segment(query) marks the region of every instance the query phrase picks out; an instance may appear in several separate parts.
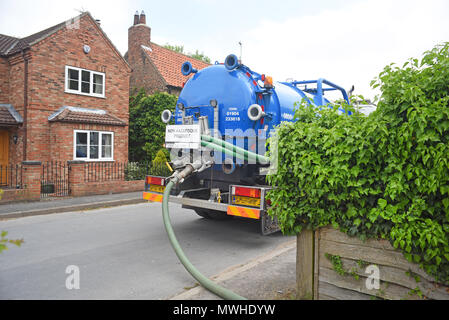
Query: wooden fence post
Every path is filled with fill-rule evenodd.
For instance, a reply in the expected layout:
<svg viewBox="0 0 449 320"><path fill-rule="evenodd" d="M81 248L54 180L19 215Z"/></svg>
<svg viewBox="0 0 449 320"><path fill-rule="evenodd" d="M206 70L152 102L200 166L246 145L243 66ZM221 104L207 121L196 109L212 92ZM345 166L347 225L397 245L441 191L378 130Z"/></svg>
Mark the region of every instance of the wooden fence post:
<svg viewBox="0 0 449 320"><path fill-rule="evenodd" d="M302 300L312 300L314 296L313 287L314 289L314 231L310 230L304 230L299 234L297 236L297 253L296 268L297 290L297 299Z"/></svg>

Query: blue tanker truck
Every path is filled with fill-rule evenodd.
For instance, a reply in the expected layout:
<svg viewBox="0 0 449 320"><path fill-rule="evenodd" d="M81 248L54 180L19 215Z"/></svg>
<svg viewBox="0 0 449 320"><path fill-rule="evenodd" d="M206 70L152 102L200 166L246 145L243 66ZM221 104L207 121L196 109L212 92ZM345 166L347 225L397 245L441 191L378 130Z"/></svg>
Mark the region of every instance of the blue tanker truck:
<svg viewBox="0 0 449 320"><path fill-rule="evenodd" d="M261 234L266 235L279 230L276 220L267 215L267 208L270 204L265 200L266 192L272 188L266 184L266 176L269 171L275 169L274 157L268 158L266 143L276 126L285 121L294 121L294 104L305 99L308 103L318 106L331 104L324 94L329 91L339 91L344 99L349 103L348 95L344 88L324 79L306 81L274 82L271 77L253 71L241 63L234 54L227 56L224 63L217 63L199 71L193 68L189 62L185 62L181 68L182 75L190 76L181 92L175 110L165 110L161 116L163 122L167 123L165 145L171 155L170 165L174 176L168 177L146 176L143 198L150 201L162 202L165 189L170 180L175 180L176 184L170 192L169 202L181 204L183 208L193 209L200 216L210 219L224 219L235 216L260 220Z"/></svg>

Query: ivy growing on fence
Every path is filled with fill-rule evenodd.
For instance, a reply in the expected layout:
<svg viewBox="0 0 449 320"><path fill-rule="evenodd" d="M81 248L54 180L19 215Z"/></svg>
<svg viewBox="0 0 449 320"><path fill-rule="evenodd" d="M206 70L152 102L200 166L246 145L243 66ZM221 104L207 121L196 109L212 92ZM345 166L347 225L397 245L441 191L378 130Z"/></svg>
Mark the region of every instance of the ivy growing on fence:
<svg viewBox="0 0 449 320"><path fill-rule="evenodd" d="M338 114L337 108L318 109L303 103L298 106L295 123L284 123L277 127L279 164L277 173L268 177L269 183L276 187L267 195L273 204L268 213L278 217L283 232L287 234L297 234L304 228L317 228L331 224L351 236L388 239L394 247L402 250L407 259L420 264L425 271L436 277L438 281L449 285L449 42L425 52L421 60L411 59L401 67L392 64L387 66L373 82L372 86L381 90L377 111L367 116L356 113L352 116ZM342 108L351 108L342 104Z"/></svg>

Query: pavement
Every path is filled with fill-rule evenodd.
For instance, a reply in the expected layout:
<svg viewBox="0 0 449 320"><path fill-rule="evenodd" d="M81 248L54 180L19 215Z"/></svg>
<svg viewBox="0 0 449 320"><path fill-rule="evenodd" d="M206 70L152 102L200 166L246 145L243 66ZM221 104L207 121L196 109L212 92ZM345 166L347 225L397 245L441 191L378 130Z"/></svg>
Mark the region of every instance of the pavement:
<svg viewBox="0 0 449 320"><path fill-rule="evenodd" d="M270 252L240 265L231 267L225 270L219 274L211 277L211 280L218 285L230 290L237 294L250 300L292 300L296 299L295 295L296 289L296 239L285 243L279 246ZM169 300L220 300L222 299L197 284L194 288L190 288L174 296L169 298Z"/></svg>
<svg viewBox="0 0 449 320"><path fill-rule="evenodd" d="M296 275L296 240L289 240L267 253L238 265L233 266L211 277L214 282L250 300L288 300L295 299ZM145 201L142 197L142 192L134 192L130 193L114 194L79 197L68 197L60 199L45 199L40 201L26 202L17 202L0 204L0 220L16 219L30 216L87 210L141 203ZM179 293L167 299L174 300L221 300L218 296L208 291L197 283L193 288L180 288Z"/></svg>
<svg viewBox="0 0 449 320"><path fill-rule="evenodd" d="M0 204L0 220L5 219L16 218L39 215L77 211L94 209L140 203L145 202L142 198L142 192L137 192L101 195L78 197L50 198L42 199L39 201L13 202Z"/></svg>

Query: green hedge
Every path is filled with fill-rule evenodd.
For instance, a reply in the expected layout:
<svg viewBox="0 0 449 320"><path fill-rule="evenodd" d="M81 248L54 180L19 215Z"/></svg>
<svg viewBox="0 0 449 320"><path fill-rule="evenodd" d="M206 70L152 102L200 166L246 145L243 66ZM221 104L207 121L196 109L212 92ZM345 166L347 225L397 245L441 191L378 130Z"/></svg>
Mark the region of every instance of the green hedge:
<svg viewBox="0 0 449 320"><path fill-rule="evenodd" d="M302 103L296 113L297 123L282 123L277 129L279 162L278 172L268 177L269 183L275 187L267 197L274 203L268 213L278 217L282 230L286 234L297 234L304 228L316 229L330 224L351 236L388 239L395 248L401 249L408 260L419 263L424 270L444 283L449 284L449 76L449 42L425 52L421 60L411 59L401 67L390 64L371 85L382 90L376 111L368 116L356 113L352 116L341 115L334 109L329 108L317 109Z"/></svg>

